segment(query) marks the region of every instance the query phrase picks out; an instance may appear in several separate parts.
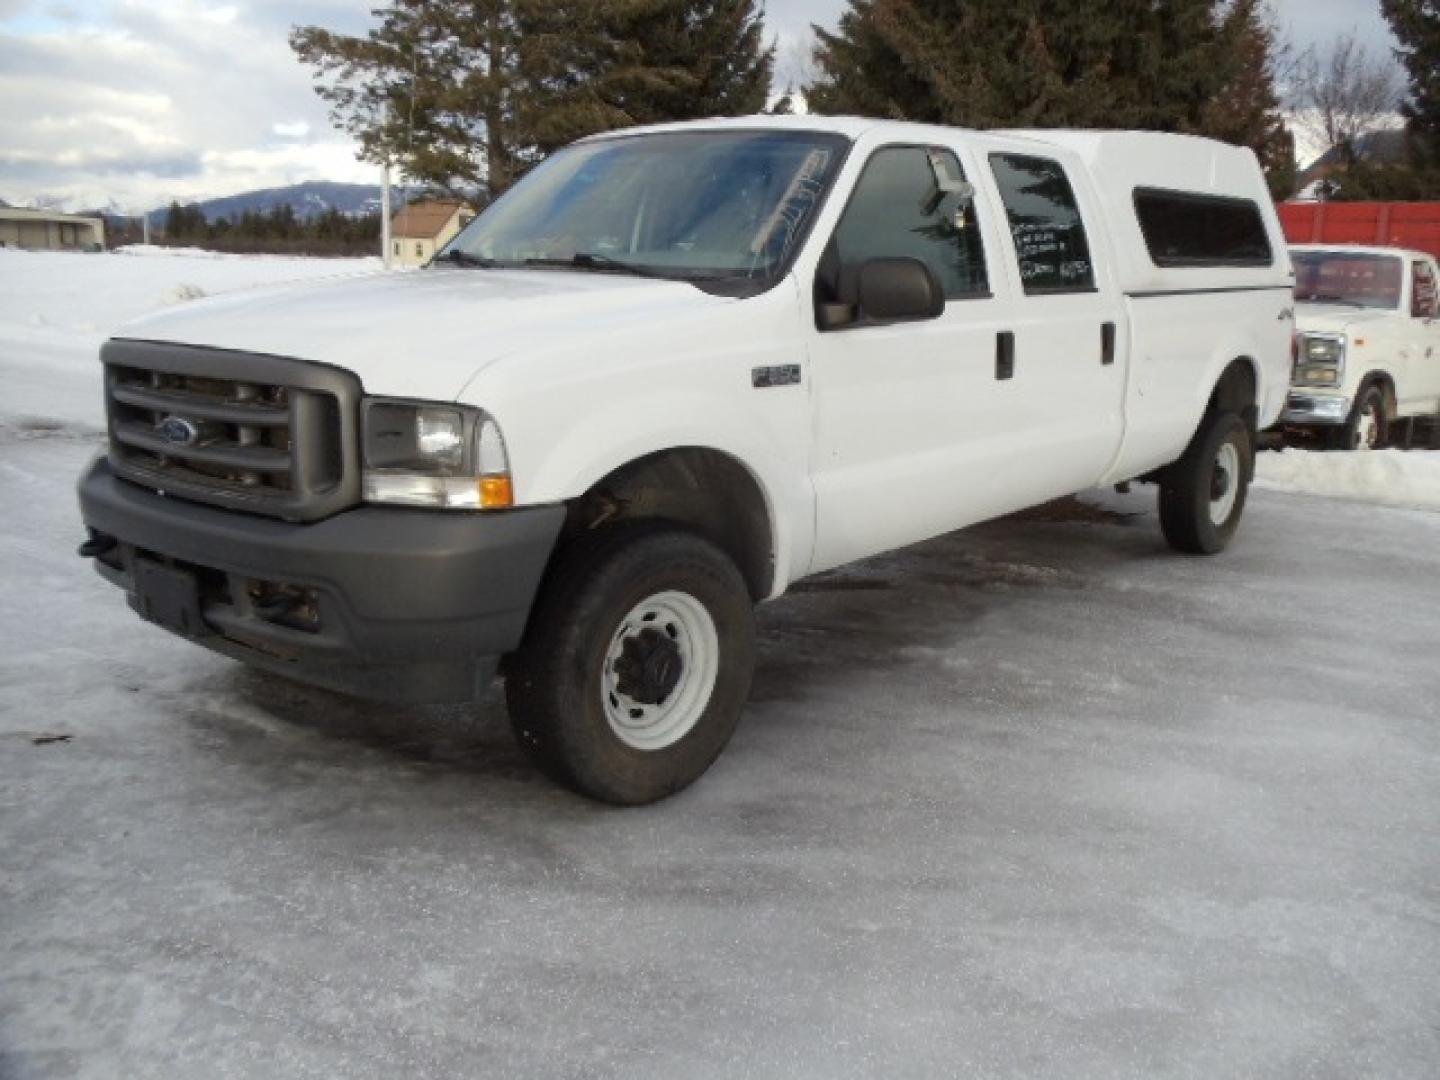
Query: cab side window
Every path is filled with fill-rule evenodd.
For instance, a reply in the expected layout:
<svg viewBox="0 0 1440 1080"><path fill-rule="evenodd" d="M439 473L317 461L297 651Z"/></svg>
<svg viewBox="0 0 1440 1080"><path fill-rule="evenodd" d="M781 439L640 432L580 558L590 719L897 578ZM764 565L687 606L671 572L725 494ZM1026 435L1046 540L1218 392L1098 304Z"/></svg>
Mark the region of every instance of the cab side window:
<svg viewBox="0 0 1440 1080"><path fill-rule="evenodd" d="M990 156L992 170L1004 205L1014 241L1022 283L1026 294L1094 291L1095 282L1086 233L1071 184L1058 161L1018 154L998 153Z"/></svg>
<svg viewBox="0 0 1440 1080"><path fill-rule="evenodd" d="M1412 291L1412 316L1418 318L1434 318L1437 312L1437 284L1432 267L1428 263L1416 261L1412 265L1413 286Z"/></svg>
<svg viewBox="0 0 1440 1080"><path fill-rule="evenodd" d="M847 300L844 277L855 272L867 260L880 257L911 257L925 262L940 283L947 300L990 295L983 246L962 167L953 152L937 148L895 147L878 150L868 161L834 235L832 247L820 269L820 288L832 300Z"/></svg>

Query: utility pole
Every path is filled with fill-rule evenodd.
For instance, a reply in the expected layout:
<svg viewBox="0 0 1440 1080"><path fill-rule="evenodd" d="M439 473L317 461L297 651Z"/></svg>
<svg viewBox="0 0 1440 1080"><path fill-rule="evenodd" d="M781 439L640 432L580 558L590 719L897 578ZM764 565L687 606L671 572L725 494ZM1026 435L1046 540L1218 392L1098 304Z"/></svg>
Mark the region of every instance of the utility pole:
<svg viewBox="0 0 1440 1080"><path fill-rule="evenodd" d="M150 227L150 216L148 211L141 213L143 245L149 246L151 242Z"/></svg>
<svg viewBox="0 0 1440 1080"><path fill-rule="evenodd" d="M391 186L390 169L390 152L387 144L384 149L381 171L382 204L381 208L382 222L381 236L382 240L382 264L385 270L390 270L392 266ZM390 117L390 106L388 96L382 105L382 131L386 132L387 142Z"/></svg>
<svg viewBox="0 0 1440 1080"><path fill-rule="evenodd" d="M382 242L382 257L383 267L387 270L391 269L392 261L391 216L391 189L389 161L387 157L381 168L382 172L381 182L382 194L381 202L382 226L381 234Z"/></svg>

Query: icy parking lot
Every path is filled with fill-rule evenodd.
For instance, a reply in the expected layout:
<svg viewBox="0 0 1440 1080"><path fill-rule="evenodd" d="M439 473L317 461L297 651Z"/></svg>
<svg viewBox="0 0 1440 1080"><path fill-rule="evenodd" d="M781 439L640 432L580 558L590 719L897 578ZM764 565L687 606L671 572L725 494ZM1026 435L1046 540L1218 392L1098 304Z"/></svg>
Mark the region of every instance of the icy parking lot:
<svg viewBox="0 0 1440 1080"><path fill-rule="evenodd" d="M1435 1077L1440 1059L1440 514L1276 490L1308 483L1297 464L1255 491L1236 545L1219 559L1183 559L1165 549L1146 492L999 521L813 580L761 613L762 647L753 701L731 746L697 787L651 809L605 810L551 787L515 750L498 700L478 709L403 709L365 704L256 675L142 624L72 551L80 538L71 485L99 439L86 420L78 338L56 331L53 385L27 348L13 293L0 303L0 381L23 369L29 396L0 403L0 957L0 1077L1035 1077Z"/></svg>

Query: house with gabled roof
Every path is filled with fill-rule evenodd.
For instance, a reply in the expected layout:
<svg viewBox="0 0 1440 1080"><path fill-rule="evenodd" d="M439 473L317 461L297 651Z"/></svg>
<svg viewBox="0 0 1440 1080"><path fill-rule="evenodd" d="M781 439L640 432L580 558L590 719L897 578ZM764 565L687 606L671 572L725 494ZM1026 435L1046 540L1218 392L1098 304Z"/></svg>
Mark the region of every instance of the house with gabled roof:
<svg viewBox="0 0 1440 1080"><path fill-rule="evenodd" d="M456 199L422 199L402 207L393 217L391 230L392 258L400 266L422 266L475 216L476 211L463 201Z"/></svg>

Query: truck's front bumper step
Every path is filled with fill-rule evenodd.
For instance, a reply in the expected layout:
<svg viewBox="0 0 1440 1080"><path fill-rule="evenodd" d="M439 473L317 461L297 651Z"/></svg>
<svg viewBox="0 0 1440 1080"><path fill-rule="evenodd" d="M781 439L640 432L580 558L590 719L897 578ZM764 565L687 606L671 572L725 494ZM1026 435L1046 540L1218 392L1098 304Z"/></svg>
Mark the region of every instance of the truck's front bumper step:
<svg viewBox="0 0 1440 1080"><path fill-rule="evenodd" d="M145 618L219 652L302 681L385 700L417 702L471 701L485 691L500 658L520 643L532 603L566 514L563 505L485 514L361 507L312 524L297 524L173 499L116 477L102 457L83 476L79 486L81 513L89 534L82 549L103 576L125 590L132 607Z"/></svg>
<svg viewBox="0 0 1440 1080"><path fill-rule="evenodd" d="M1342 425L1348 420L1350 409L1350 399L1334 394L1318 394L1290 392L1280 418L1279 424L1308 425Z"/></svg>

